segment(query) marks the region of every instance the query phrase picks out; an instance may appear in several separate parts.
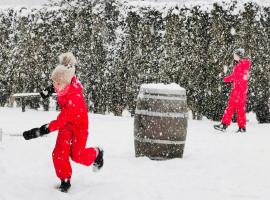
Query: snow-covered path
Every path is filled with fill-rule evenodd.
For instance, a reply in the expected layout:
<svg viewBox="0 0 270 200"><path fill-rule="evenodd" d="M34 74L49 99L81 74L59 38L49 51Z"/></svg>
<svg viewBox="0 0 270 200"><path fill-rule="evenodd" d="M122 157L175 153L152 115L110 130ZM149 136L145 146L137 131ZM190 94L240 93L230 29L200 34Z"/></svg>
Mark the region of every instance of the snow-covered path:
<svg viewBox="0 0 270 200"><path fill-rule="evenodd" d="M116 117L90 114L90 136L88 142L88 146L102 145L105 151L105 165L102 171L98 173L93 173L91 168L72 163L73 169L72 188L68 194L64 194L54 189L59 182L55 175L51 155L54 146L57 132L53 133L46 137L26 141L21 137L12 137L7 134L21 134L23 130L38 127L56 117L57 113L53 111L48 112L29 110L23 113L18 108L0 108L0 127L4 131L3 140L0 144L0 200L20 200L25 199L30 200L67 199L78 200L82 199L117 200L123 199L128 200L148 200L152 199L165 200L218 200L270 200L270 124L259 125L253 119L247 124L248 134L235 134L236 124L232 125L226 134L219 134L212 129L213 122L207 120L199 121L189 120L188 135L183 159L176 159L164 161L153 161L146 158L135 158L133 142L133 118L127 117Z"/></svg>

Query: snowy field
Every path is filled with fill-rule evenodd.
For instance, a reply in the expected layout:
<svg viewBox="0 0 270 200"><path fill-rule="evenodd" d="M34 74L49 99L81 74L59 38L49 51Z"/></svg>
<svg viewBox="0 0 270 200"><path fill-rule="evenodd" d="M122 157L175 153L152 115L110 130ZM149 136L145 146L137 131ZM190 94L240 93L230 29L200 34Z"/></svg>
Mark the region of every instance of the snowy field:
<svg viewBox="0 0 270 200"><path fill-rule="evenodd" d="M20 108L0 108L0 125L4 133L0 147L0 200L65 200L69 199L76 200L86 199L99 200L150 200L154 199L163 200L270 200L270 136L269 132L270 124L259 125L252 114L248 116L247 133L239 134L234 133L238 126L234 123L225 134L220 134L212 129L213 122L207 120L199 121L189 120L188 135L183 159L176 159L164 161L153 161L147 158L135 158L133 142L133 117L119 117L90 114L90 136L88 142L88 146L102 145L105 151L105 164L103 170L98 173L93 173L91 168L72 163L73 169L72 188L68 194L61 193L55 189L59 182L55 175L51 155L55 143L57 132L52 133L46 137L25 141L22 137L9 135L14 134L22 134L23 131L46 123L57 116L57 112L52 111L48 112L28 110L23 114Z"/></svg>

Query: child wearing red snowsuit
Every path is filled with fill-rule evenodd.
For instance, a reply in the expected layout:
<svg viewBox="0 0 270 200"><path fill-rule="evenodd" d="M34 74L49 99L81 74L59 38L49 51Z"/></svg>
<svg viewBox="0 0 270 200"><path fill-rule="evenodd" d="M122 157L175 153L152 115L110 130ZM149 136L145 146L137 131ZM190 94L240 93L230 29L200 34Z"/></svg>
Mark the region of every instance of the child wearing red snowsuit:
<svg viewBox="0 0 270 200"><path fill-rule="evenodd" d="M96 152L95 148L85 148L88 135L88 112L86 104L83 96L82 87L75 76L72 79L70 84L64 88L61 92L57 93L58 103L61 109L61 111L56 120L49 123L48 128L50 132L58 130L58 135L55 148L53 152L53 160L57 176L62 180L70 180L72 173L71 166L69 160L69 156L74 161L83 165L90 166L94 161L96 157Z"/></svg>
<svg viewBox="0 0 270 200"><path fill-rule="evenodd" d="M230 96L226 109L222 118L222 123L228 126L230 125L234 113L236 110L237 117L237 121L239 128L245 128L246 126L246 100L248 88L248 73L250 66L250 61L247 59L242 59L244 60L240 60L238 64L234 67L233 73L231 75L224 78L224 82L233 82L232 90Z"/></svg>
<svg viewBox="0 0 270 200"><path fill-rule="evenodd" d="M248 74L250 67L250 60L246 58L242 58L244 54L242 49L239 49L235 51L235 55L239 57L239 61L237 63L234 67L232 74L224 78L224 82L232 82L232 90L229 98L228 103L221 121L222 124L219 125L215 125L215 128L218 129L225 130L230 124L235 111L236 111L237 117L237 121L239 128L238 132L245 132L246 130L246 100L248 88Z"/></svg>
<svg viewBox="0 0 270 200"><path fill-rule="evenodd" d="M52 156L57 177L62 181L59 189L65 193L70 186L70 181L72 174L72 170L69 158L70 158L75 162L88 166L94 163L94 166L99 170L103 164L103 151L99 148L85 148L88 136L88 112L86 103L83 94L83 87L74 75L74 71L71 71L64 66L59 65L54 71L52 76L57 73L58 79L53 78L55 90L57 94L58 101L61 111L56 120L51 121L50 123L44 125L39 128L32 129L23 133L23 136L28 140L58 130L58 135L55 147ZM61 78L65 80L66 84L62 84Z"/></svg>

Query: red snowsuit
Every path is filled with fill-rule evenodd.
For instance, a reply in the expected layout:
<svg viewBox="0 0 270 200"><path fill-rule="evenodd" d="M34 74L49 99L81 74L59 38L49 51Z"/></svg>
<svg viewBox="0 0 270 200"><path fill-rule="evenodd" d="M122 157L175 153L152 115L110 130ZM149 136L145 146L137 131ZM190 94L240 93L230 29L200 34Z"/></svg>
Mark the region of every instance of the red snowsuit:
<svg viewBox="0 0 270 200"><path fill-rule="evenodd" d="M66 92L61 94L57 94L58 101L61 111L58 116L56 120L50 122L48 127L50 131L54 131L59 130L58 135L55 147L52 155L56 174L61 180L70 179L72 174L72 170L69 158L70 156L73 161L88 166L92 164L96 157L96 152L95 148L85 148L87 140L88 134L88 112L86 104L84 99L82 86L74 75L70 84L64 89Z"/></svg>
<svg viewBox="0 0 270 200"><path fill-rule="evenodd" d="M250 63L249 59L244 59L239 61L239 63L235 65L232 74L224 78L224 82L233 82L232 90L230 96L226 109L222 118L222 123L228 126L231 122L234 113L236 110L237 116L237 121L239 128L245 128L246 124L246 99L248 88L248 72L250 67Z"/></svg>

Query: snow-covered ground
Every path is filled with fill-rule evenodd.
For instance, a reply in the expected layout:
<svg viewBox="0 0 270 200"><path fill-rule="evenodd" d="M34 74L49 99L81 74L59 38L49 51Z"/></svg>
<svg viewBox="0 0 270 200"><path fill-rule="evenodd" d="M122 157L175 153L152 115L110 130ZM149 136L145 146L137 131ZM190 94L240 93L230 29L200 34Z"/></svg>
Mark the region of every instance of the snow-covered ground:
<svg viewBox="0 0 270 200"><path fill-rule="evenodd" d="M28 110L23 114L20 108L0 108L0 126L4 133L0 148L0 200L46 200L50 199L57 200L67 199L78 200L84 199L113 200L123 199L128 200L149 200L154 199L163 200L252 200L270 200L270 136L269 132L270 124L258 124L253 115L249 115L249 121L247 125L248 132L243 134L235 134L238 125L233 124L225 134L220 134L212 129L214 122L206 120L200 121L189 120L188 135L183 159L176 159L164 161L153 161L147 158L135 158L133 140L133 117L119 117L90 114L90 136L88 142L88 146L102 145L105 150L105 164L103 170L98 173L93 173L91 168L72 163L73 169L72 188L68 194L63 194L55 189L59 181L55 175L51 155L55 142L57 132L52 133L46 137L25 141L22 137L9 135L19 135L25 130L36 127L48 122L57 116L57 112L52 111L48 112Z"/></svg>

